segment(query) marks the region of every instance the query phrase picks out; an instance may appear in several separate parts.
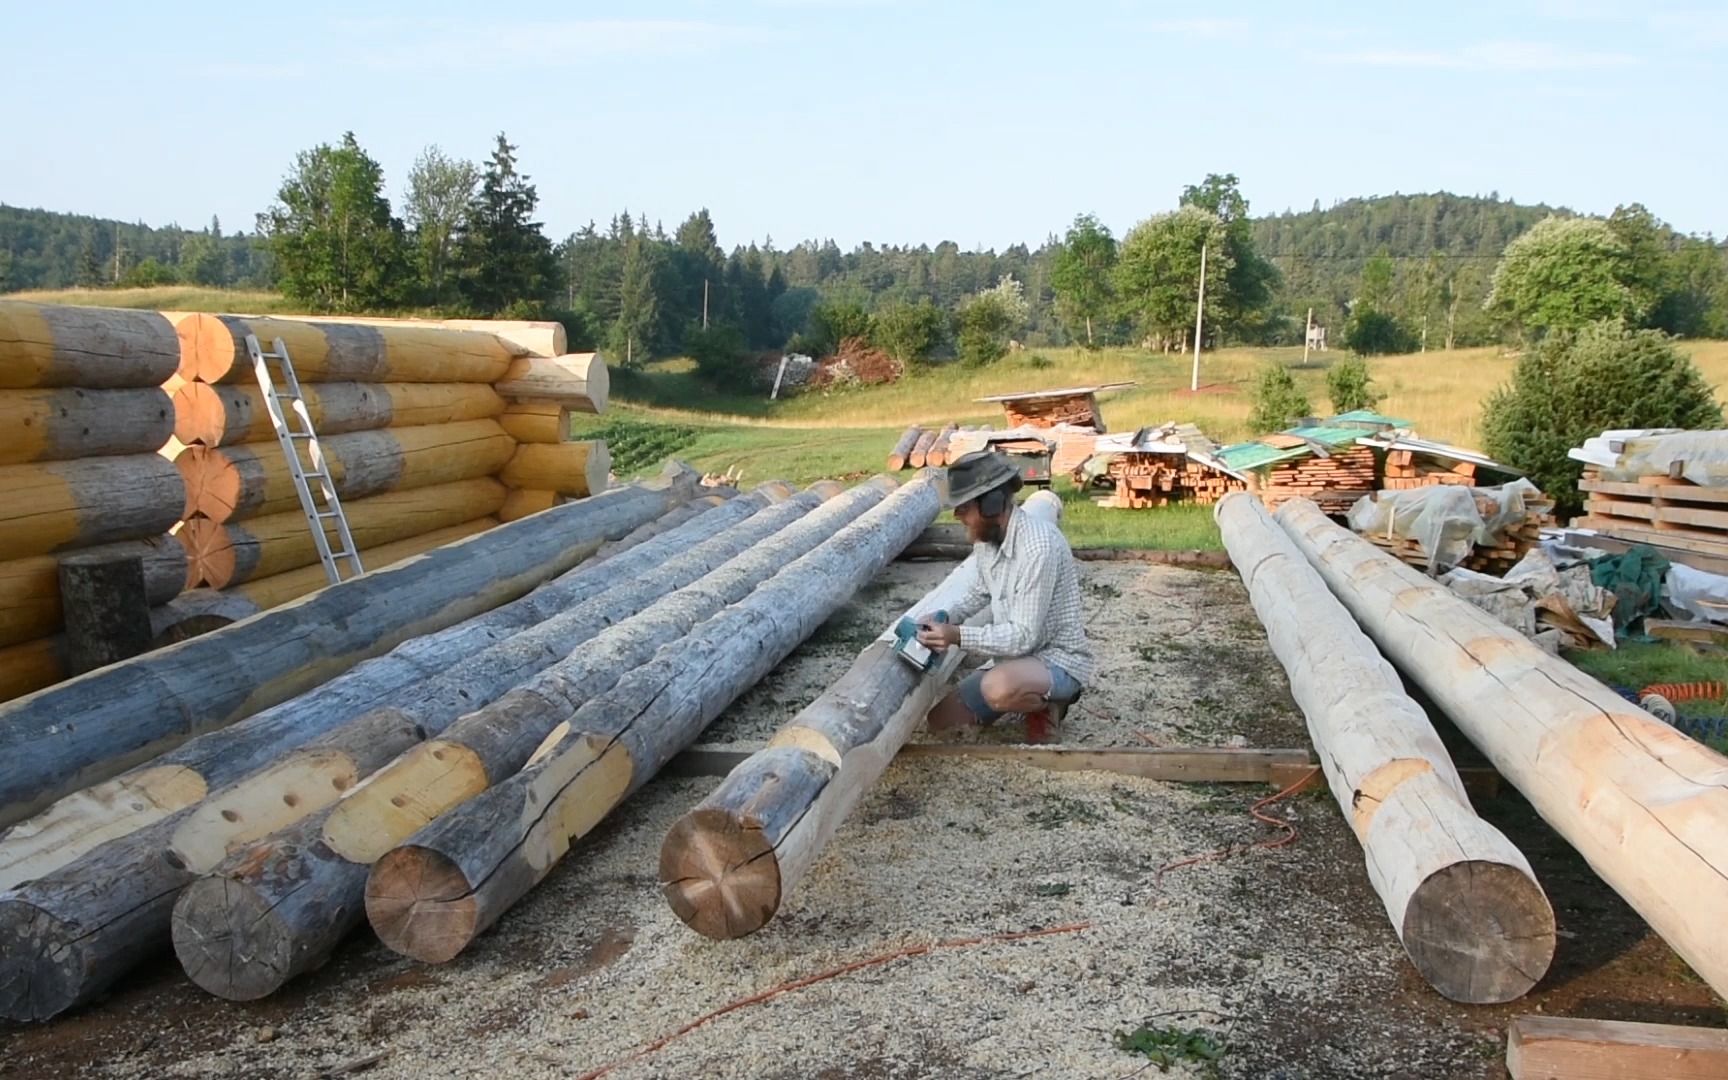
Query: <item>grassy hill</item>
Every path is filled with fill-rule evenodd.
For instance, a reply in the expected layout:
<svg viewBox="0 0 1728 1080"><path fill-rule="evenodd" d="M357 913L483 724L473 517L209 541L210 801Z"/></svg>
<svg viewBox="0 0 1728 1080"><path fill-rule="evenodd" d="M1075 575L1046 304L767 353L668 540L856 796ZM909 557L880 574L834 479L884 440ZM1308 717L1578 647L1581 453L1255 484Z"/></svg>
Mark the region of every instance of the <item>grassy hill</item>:
<svg viewBox="0 0 1728 1080"><path fill-rule="evenodd" d="M25 291L5 293L0 299L53 304L170 311L194 311L251 314L285 314L303 310L303 306L294 304L277 292L171 285L154 287L113 289L75 288Z"/></svg>

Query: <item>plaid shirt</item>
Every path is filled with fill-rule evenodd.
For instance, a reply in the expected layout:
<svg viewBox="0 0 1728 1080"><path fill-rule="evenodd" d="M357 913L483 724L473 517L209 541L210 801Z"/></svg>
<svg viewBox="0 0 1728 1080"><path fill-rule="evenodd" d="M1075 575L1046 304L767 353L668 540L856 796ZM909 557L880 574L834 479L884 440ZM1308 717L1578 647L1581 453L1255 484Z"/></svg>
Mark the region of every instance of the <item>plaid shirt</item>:
<svg viewBox="0 0 1728 1080"><path fill-rule="evenodd" d="M1083 686L1087 685L1095 671L1095 661L1085 632L1076 561L1059 527L1017 509L1010 518L1002 545L977 544L974 548L975 583L949 613L959 623L990 605L993 620L983 626L960 626L960 647L975 655L995 659L1034 657L1061 667Z"/></svg>

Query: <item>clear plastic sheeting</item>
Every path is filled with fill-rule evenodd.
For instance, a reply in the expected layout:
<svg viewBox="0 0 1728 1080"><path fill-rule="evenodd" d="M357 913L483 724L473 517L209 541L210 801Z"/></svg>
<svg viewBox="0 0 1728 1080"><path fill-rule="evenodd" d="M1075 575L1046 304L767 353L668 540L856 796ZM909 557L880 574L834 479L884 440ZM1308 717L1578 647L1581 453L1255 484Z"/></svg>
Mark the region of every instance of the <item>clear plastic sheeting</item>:
<svg viewBox="0 0 1728 1080"><path fill-rule="evenodd" d="M1664 584L1664 604L1671 612L1688 621L1703 621L1728 624L1728 576L1714 574L1678 564L1670 564Z"/></svg>
<svg viewBox="0 0 1728 1080"><path fill-rule="evenodd" d="M1647 477L1682 479L1702 486L1728 486L1728 430L1666 432L1655 430L1607 431L1568 453L1569 457L1597 467L1602 477L1614 481L1635 482Z"/></svg>
<svg viewBox="0 0 1728 1080"><path fill-rule="evenodd" d="M1440 486L1388 492L1362 497L1347 514L1348 525L1357 533L1415 540L1427 556L1429 573L1436 574L1451 570L1464 560L1476 546L1495 547L1506 529L1521 524L1530 513L1547 510L1549 504L1535 484L1521 479L1499 487L1475 488Z"/></svg>

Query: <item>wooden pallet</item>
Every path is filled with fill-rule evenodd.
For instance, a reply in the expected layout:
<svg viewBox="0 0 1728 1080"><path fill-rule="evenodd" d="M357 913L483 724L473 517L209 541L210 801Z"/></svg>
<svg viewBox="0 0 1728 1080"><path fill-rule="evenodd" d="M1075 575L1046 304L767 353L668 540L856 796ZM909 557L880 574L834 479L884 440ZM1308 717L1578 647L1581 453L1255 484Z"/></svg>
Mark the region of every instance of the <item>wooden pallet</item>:
<svg viewBox="0 0 1728 1080"><path fill-rule="evenodd" d="M1608 481L1591 469L1579 483L1579 490L1588 495L1585 507L1588 516L1573 522L1574 527L1595 529L1607 534L1644 542L1664 544L1713 555L1728 555L1728 487L1702 486L1664 476L1646 476L1634 481Z"/></svg>

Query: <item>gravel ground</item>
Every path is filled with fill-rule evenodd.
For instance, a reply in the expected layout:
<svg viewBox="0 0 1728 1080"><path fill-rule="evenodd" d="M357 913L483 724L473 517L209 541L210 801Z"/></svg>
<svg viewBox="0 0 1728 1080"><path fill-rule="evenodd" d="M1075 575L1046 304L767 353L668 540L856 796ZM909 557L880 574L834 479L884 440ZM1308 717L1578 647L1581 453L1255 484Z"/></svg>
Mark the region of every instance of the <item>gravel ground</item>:
<svg viewBox="0 0 1728 1080"><path fill-rule="evenodd" d="M1145 1027L1200 1032L1223 1050L1214 1063L1177 1061L1167 1075L1242 1077L1499 1077L1506 1018L1530 1010L1721 1025L1721 1006L1514 796L1495 800L1485 812L1524 846L1555 900L1564 933L1561 961L1538 993L1507 1009L1464 1009L1437 998L1410 970L1363 873L1359 851L1328 797L1300 795L1280 807L1301 832L1296 844L1168 870L1171 863L1269 835L1245 813L1264 788L1163 784L1101 774L1057 774L1017 765L925 760L891 766L769 928L744 941L713 943L685 929L658 896L654 862L665 829L718 782L711 778L655 781L574 850L555 873L459 960L436 968L412 964L358 936L323 970L263 1002L236 1005L201 995L167 961L124 982L106 1002L46 1026L0 1028L0 1076L313 1077L345 1070L370 1077L572 1077L620 1058L731 1001L845 963L930 943L1085 923L1083 931L904 956L734 1011L609 1074L614 1080L695 1077L839 1080L1097 1078L1160 1075L1155 1064L1117 1048L1117 1034ZM1300 718L1234 576L1134 564L1084 564L1083 585L1102 662L1100 684L1068 718L1062 741L1078 745L1305 745ZM880 628L941 578L953 564L897 563L716 724L704 741L758 743L833 681Z"/></svg>

